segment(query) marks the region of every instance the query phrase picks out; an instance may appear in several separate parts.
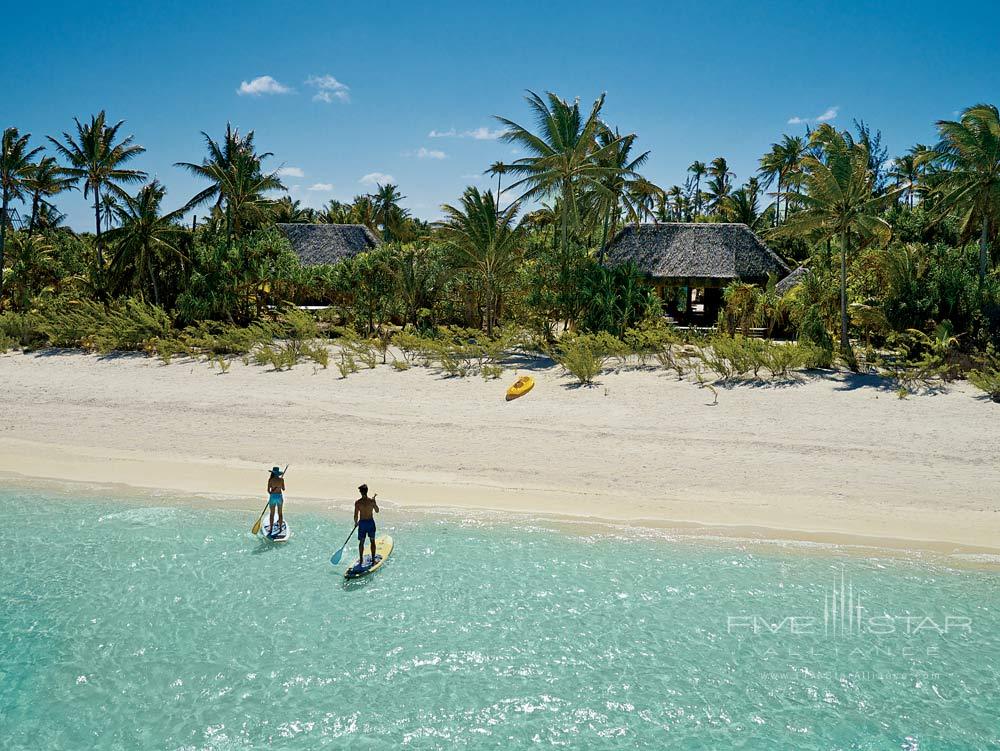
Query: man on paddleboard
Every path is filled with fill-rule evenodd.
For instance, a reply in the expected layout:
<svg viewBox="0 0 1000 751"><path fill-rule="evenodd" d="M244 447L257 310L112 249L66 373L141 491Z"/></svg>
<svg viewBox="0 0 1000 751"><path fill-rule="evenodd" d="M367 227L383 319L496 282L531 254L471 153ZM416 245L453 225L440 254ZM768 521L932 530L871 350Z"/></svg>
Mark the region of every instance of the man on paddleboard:
<svg viewBox="0 0 1000 751"><path fill-rule="evenodd" d="M358 566L362 566L364 561L364 545L366 536L370 538L371 560L373 566L375 564L376 550L375 536L376 528L374 513L380 512L376 501L377 493L368 498L368 488L366 484L362 484L358 489L362 496L355 502L354 521L358 529L359 549L359 557Z"/></svg>
<svg viewBox="0 0 1000 751"><path fill-rule="evenodd" d="M279 535L284 524L283 519L283 493L285 489L285 483L282 470L278 466L274 466L268 478L267 489L269 496L268 502L270 514L269 521L270 535L273 537ZM278 517L278 526L276 527L274 523L275 511L277 510Z"/></svg>

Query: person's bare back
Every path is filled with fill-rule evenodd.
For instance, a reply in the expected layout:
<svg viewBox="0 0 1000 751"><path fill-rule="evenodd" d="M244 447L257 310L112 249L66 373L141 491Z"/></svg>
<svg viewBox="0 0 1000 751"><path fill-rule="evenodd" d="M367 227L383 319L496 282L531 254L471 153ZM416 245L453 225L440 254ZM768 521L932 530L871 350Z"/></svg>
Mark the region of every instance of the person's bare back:
<svg viewBox="0 0 1000 751"><path fill-rule="evenodd" d="M364 545L366 537L370 539L371 565L376 564L376 544L375 540L376 528L373 514L380 512L376 501L377 493L369 497L367 484L362 484L358 489L362 496L355 503L354 518L355 524L358 530L359 548L359 557L358 566L362 565L364 561Z"/></svg>

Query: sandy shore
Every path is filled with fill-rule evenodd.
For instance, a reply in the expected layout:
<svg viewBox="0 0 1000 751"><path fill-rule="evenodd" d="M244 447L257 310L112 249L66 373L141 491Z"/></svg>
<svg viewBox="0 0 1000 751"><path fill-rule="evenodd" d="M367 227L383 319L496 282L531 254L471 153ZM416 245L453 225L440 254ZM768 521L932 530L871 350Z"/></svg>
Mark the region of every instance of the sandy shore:
<svg viewBox="0 0 1000 751"><path fill-rule="evenodd" d="M419 367L402 373L385 366L340 379L336 371L303 366L281 374L237 363L224 375L202 363L178 362L168 366L144 357L101 358L74 353L0 356L0 382L5 405L0 422L0 473L15 482L37 479L123 485L214 498L219 505L252 508L262 503L266 467L290 462L289 503L314 508L347 507L359 482L366 481L382 498L406 507L448 506L573 516L799 540L870 543L912 549L1000 551L1000 407L981 400L967 385L902 400L876 381L843 375L811 378L797 385L723 387L714 407L710 393L657 370L608 373L592 388L576 388L556 367L534 371L536 389L525 398L506 404L502 395L514 372L497 381L447 379Z"/></svg>

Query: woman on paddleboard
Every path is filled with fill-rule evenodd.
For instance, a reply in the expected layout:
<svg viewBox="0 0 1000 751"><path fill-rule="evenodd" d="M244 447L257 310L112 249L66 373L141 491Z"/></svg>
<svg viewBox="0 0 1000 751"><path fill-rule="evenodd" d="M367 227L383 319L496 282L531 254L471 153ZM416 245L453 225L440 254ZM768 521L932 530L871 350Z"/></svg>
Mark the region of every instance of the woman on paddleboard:
<svg viewBox="0 0 1000 751"><path fill-rule="evenodd" d="M269 495L269 500L268 502L270 514L269 520L270 536L277 536L281 531L284 526L283 517L283 493L285 489L285 483L282 470L278 466L274 466L271 471L267 485L267 491ZM275 511L277 510L278 517L278 526L276 527L274 523Z"/></svg>
<svg viewBox="0 0 1000 751"><path fill-rule="evenodd" d="M362 484L358 489L362 496L355 502L354 521L358 529L359 549L359 556L358 567L362 567L364 563L364 545L366 536L370 537L371 559L371 565L376 564L376 545L375 540L376 526L373 514L380 512L376 501L377 493L368 498L368 488L366 484Z"/></svg>

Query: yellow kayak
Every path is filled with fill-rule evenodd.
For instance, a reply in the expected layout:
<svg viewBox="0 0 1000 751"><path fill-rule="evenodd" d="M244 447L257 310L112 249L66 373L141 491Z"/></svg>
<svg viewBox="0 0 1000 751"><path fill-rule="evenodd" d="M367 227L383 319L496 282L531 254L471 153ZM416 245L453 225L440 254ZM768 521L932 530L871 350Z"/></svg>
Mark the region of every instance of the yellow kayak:
<svg viewBox="0 0 1000 751"><path fill-rule="evenodd" d="M379 569L387 559L391 553L393 548L393 541L391 536L387 535L377 536L375 541L376 547L376 558L373 564L370 553L365 554L363 563L361 565L355 564L346 571L344 575L346 579L352 579L367 575ZM368 545L366 540L366 549L368 549Z"/></svg>
<svg viewBox="0 0 1000 751"><path fill-rule="evenodd" d="M532 377L528 376L520 376L508 389L506 393L506 401L510 401L519 397L531 391L534 386L534 381Z"/></svg>

